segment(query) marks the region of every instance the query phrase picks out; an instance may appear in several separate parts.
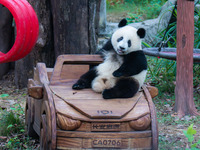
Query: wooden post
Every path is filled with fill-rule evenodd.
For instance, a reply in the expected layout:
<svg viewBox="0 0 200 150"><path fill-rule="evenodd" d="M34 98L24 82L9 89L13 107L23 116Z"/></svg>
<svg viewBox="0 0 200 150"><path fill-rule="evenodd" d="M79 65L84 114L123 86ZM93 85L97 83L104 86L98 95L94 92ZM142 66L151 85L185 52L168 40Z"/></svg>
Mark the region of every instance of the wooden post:
<svg viewBox="0 0 200 150"><path fill-rule="evenodd" d="M179 118L185 115L198 115L197 110L196 110L193 98L193 56L194 34L194 1L188 0L178 0L177 3L177 56L177 65L176 86L175 92L176 96L175 105L175 110L178 114Z"/></svg>

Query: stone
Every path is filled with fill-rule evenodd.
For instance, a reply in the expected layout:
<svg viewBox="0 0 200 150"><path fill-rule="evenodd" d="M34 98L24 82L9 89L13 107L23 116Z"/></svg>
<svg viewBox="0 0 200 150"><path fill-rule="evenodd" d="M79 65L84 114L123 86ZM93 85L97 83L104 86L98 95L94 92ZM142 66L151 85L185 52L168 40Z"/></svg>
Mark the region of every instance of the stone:
<svg viewBox="0 0 200 150"><path fill-rule="evenodd" d="M141 28L141 27L145 29L146 31L146 35L144 41L145 42L152 46L156 44L158 41L157 37L156 37L158 33L166 28L168 24L171 17L171 11L173 10L174 6L176 0L169 0L162 6L160 14L157 19L152 19L137 23L135 23L129 24L132 26L136 28Z"/></svg>
<svg viewBox="0 0 200 150"><path fill-rule="evenodd" d="M101 0L100 9L100 15L99 24L100 30L105 31L106 29L107 20L105 19L107 18L106 15L106 0Z"/></svg>
<svg viewBox="0 0 200 150"><path fill-rule="evenodd" d="M155 45L158 41L158 40L156 37L156 36L158 33L159 32L166 28L170 19L171 15L171 11L173 10L174 6L176 0L169 0L162 6L160 15L155 19L146 20L142 22L134 23L128 25L135 27L136 28L141 28L141 27L145 29L146 31L146 35L143 41L151 45L151 46ZM111 36L114 31L118 28L118 23L111 23L107 22L105 30L100 30L99 36Z"/></svg>

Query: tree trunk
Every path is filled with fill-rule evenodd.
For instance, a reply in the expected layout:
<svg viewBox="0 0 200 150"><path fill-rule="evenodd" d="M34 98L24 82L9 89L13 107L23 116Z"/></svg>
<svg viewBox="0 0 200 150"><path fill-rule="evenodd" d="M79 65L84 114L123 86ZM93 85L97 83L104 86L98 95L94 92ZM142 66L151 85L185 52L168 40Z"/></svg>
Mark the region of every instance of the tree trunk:
<svg viewBox="0 0 200 150"><path fill-rule="evenodd" d="M0 6L0 51L4 53L7 53L10 49L12 46L12 40L13 30L12 26L13 18L11 14L7 8L2 6L1 4ZM5 64L0 64L0 79L2 79L3 75L5 75L9 70L9 64L11 63L3 63Z"/></svg>
<svg viewBox="0 0 200 150"><path fill-rule="evenodd" d="M100 1L92 0L75 0L77 1L71 0L51 0L52 4L52 8L54 32L54 43L55 55L56 57L61 54L88 54L97 50L97 41L96 32L98 28L97 24L98 18L98 14L100 5Z"/></svg>
<svg viewBox="0 0 200 150"><path fill-rule="evenodd" d="M38 16L39 21L40 25L40 31L39 38L35 47L31 53L25 58L16 62L15 69L15 82L18 87L26 87L27 79L33 76L33 67L40 61L46 63L47 67L53 67L54 64L57 57L62 54L87 54L94 53L97 49L97 37L99 21L99 14L100 4L101 0L95 1L97 0L50 0L52 1L42 0L38 1L32 0L28 0L35 10ZM23 72L23 75L20 74Z"/></svg>
<svg viewBox="0 0 200 150"><path fill-rule="evenodd" d="M100 12L101 0L89 0L89 28L88 30L89 34L89 52L90 54L94 54L97 51L98 47L98 38L99 28Z"/></svg>
<svg viewBox="0 0 200 150"><path fill-rule="evenodd" d="M198 115L197 111L194 104L193 95L193 55L194 33L194 1L182 0L178 0L177 7L178 5L177 12L177 69L176 84L175 95L176 93L175 107L175 111L177 111L179 117L181 117L185 115Z"/></svg>
<svg viewBox="0 0 200 150"><path fill-rule="evenodd" d="M24 58L15 62L15 83L18 88L26 87L27 85L28 78L32 78L33 76L33 69L36 65L37 62L42 62L46 63L47 67L53 67L55 60L54 49L52 24L52 18L50 6L50 2L46 0L34 1L36 0L28 0L28 1L33 7L37 14L40 26L39 31L39 37L36 44L31 53Z"/></svg>

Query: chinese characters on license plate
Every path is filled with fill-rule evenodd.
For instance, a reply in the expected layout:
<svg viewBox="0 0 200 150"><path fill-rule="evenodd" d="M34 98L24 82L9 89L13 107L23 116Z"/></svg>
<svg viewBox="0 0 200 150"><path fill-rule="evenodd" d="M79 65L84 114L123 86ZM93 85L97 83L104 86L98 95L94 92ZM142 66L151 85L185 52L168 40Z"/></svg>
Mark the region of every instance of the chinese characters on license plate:
<svg viewBox="0 0 200 150"><path fill-rule="evenodd" d="M122 144L122 143L121 139L93 139L92 142L92 147L97 147L102 148L100 147L115 148L120 148Z"/></svg>
<svg viewBox="0 0 200 150"><path fill-rule="evenodd" d="M120 131L121 129L121 124L119 123L92 123L91 126L91 131Z"/></svg>

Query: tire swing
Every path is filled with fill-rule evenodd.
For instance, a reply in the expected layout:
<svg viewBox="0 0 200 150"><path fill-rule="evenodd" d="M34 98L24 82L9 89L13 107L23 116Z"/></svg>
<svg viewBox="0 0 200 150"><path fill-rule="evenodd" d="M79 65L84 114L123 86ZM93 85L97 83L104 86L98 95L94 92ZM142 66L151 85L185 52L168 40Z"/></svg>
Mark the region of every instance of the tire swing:
<svg viewBox="0 0 200 150"><path fill-rule="evenodd" d="M172 12L170 21L169 22L163 37L161 41L161 43L159 47L145 48L143 50L145 54L146 55L155 57L168 59L172 60L176 60L176 48L168 48L163 46L166 45L167 42L164 40L166 36L166 34L169 30L170 25L171 21L172 18L174 13L177 8L177 3L176 1L174 8ZM193 59L195 63L200 63L200 49L194 49L193 52ZM169 41L171 37L170 36L169 39L166 40ZM198 2L195 4L196 5ZM174 34L174 31L173 32Z"/></svg>
<svg viewBox="0 0 200 150"><path fill-rule="evenodd" d="M36 42L38 37L39 31L39 24L37 16L34 10L30 4L25 0L0 0L0 4L1 4L7 8L10 11L14 18L16 24L17 32L17 33L14 45L12 47L7 53L4 53L0 52L0 64L14 61L18 60L24 57L28 54L30 53Z"/></svg>

